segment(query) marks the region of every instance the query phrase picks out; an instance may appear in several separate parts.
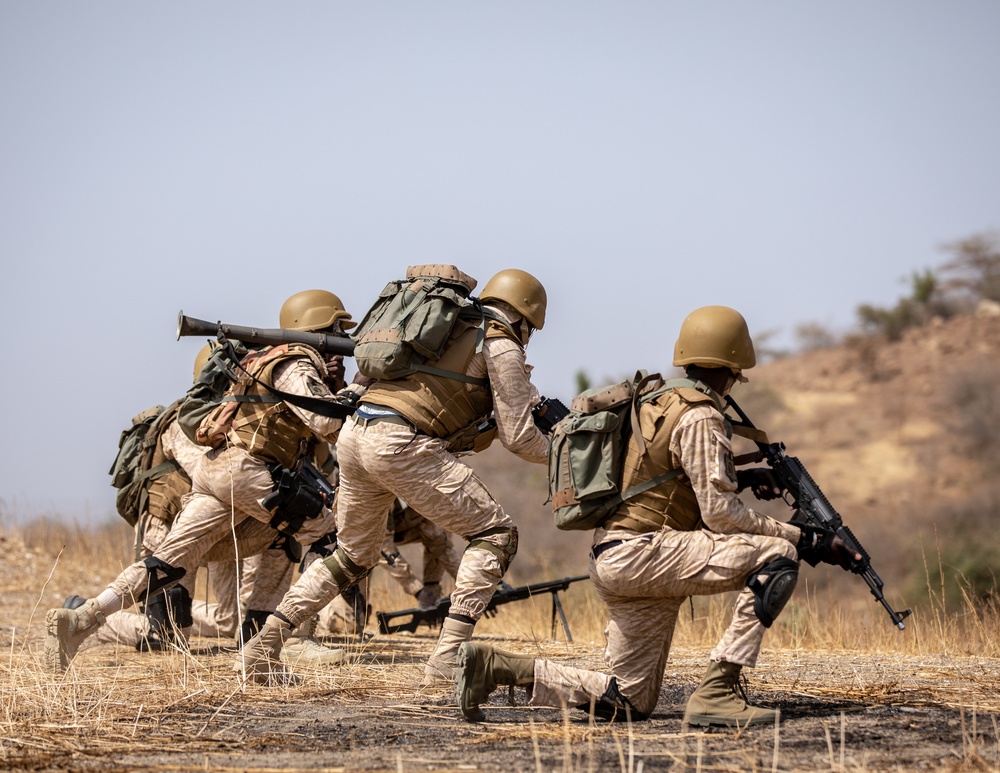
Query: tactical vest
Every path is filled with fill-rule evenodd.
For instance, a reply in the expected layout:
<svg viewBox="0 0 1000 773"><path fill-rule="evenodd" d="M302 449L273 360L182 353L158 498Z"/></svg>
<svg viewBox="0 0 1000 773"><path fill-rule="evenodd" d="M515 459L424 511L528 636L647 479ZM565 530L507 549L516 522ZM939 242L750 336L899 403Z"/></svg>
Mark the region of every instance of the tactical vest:
<svg viewBox="0 0 1000 773"><path fill-rule="evenodd" d="M493 407L492 392L485 378L482 384L472 384L442 375L423 372L388 381L376 381L359 401L392 409L407 419L417 430L433 437L446 438L488 417ZM479 347L477 324L461 320L455 326L450 341L441 357L428 365L444 371L465 374L472 359ZM513 331L506 325L493 320L487 320L485 338L505 337L520 343Z"/></svg>
<svg viewBox="0 0 1000 773"><path fill-rule="evenodd" d="M668 391L643 406L640 411L640 424L646 444L646 453L641 455L634 438L630 439L623 468L622 490L672 469L681 467L680 459L670 451L670 442L677 424L684 413L699 404L711 403L721 410L721 400L692 388L680 387ZM687 474L682 474L625 502L601 525L605 529L625 529L644 533L658 531L665 526L678 531L691 531L702 527L701 510Z"/></svg>
<svg viewBox="0 0 1000 773"><path fill-rule="evenodd" d="M287 468L292 468L306 450L314 434L283 400L274 402L275 396L265 387L243 376L239 383L244 386L242 392L234 388L234 393L254 397L265 398L265 402L239 401L229 435L232 442L244 448L250 454L265 461L274 461ZM292 359L306 357L315 365L321 377L326 377L327 371L325 363L313 348L302 344L284 344L250 353L243 361L243 367L259 381L272 387L274 383L274 371L277 366Z"/></svg>

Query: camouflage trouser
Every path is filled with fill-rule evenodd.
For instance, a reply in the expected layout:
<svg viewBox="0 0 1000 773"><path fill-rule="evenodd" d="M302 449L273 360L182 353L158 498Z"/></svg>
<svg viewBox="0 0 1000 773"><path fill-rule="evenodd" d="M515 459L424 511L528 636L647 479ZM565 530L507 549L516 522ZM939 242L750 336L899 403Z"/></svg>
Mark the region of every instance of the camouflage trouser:
<svg viewBox="0 0 1000 773"><path fill-rule="evenodd" d="M407 518L402 529L393 529L391 521L382 546L382 552L394 558L394 564L385 563L388 572L396 581L400 583L408 594L415 595L424 585L440 583L445 571L453 578L457 575L462 556L455 548L447 531L425 518ZM423 565L422 580L415 576L409 563L397 550L396 545L419 543L423 545Z"/></svg>
<svg viewBox="0 0 1000 773"><path fill-rule="evenodd" d="M512 555L516 547L510 530L514 525L471 468L446 450L443 441L414 433L411 428L388 422L363 423L351 417L341 431L337 445L340 468L340 486L337 496L338 553L342 551L357 567L370 568L378 564L386 527L386 516L396 497L403 499L420 514L446 530L469 539L495 528L498 532L473 541L463 553L451 598L451 612L479 620L507 568L498 553ZM295 625L315 614L341 591L324 562L316 562L292 587L277 610Z"/></svg>
<svg viewBox="0 0 1000 773"><path fill-rule="evenodd" d="M605 659L621 693L634 709L648 716L657 703L679 609L687 597L739 591L731 622L709 659L754 667L765 629L754 613L754 595L745 587L748 574L778 557L796 559L795 545L781 538L744 534L725 535L704 531L682 532L665 530L638 538L631 532L608 532L605 542L626 535L627 539L590 560L590 575L598 594L608 607ZM532 706L583 706L600 699L610 683L610 677L539 660L536 664Z"/></svg>
<svg viewBox="0 0 1000 773"><path fill-rule="evenodd" d="M271 515L260 503L272 490L272 479L265 466L238 448L221 448L207 453L196 470L191 494L185 497L183 508L166 536L152 555L175 568L182 568L192 576L199 565L215 561L233 561L262 553L274 542L276 532L268 525ZM125 569L109 587L128 606L142 598L147 582L147 569L141 560ZM328 509L320 515L306 522L294 538L307 548L334 528L334 517Z"/></svg>
<svg viewBox="0 0 1000 773"><path fill-rule="evenodd" d="M271 548L262 553L241 560L238 573L236 560L212 562L208 567L209 579L216 602L210 603L204 600L194 600L192 607L193 624L191 634L206 637L235 638L247 610L273 611L290 586L295 566L282 548Z"/></svg>
<svg viewBox="0 0 1000 773"><path fill-rule="evenodd" d="M111 643L134 647L147 638L149 631L149 621L145 615L123 610L107 615L105 624L97 632L91 641L95 643ZM169 533L169 528L165 522L156 518L144 517L137 526L137 558L144 559L151 556ZM190 594L194 595L195 575L193 574L184 577L179 584L185 586Z"/></svg>

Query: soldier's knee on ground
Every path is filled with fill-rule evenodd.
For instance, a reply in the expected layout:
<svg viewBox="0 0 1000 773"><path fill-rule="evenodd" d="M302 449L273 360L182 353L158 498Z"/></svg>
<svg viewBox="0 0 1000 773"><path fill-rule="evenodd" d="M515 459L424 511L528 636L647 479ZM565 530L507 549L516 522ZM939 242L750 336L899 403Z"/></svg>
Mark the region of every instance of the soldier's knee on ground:
<svg viewBox="0 0 1000 773"><path fill-rule="evenodd" d="M640 712L620 691L616 678L612 677L609 686L600 699L592 703L582 704L576 708L591 712L596 717L610 721L621 720L644 720L648 718L650 712Z"/></svg>

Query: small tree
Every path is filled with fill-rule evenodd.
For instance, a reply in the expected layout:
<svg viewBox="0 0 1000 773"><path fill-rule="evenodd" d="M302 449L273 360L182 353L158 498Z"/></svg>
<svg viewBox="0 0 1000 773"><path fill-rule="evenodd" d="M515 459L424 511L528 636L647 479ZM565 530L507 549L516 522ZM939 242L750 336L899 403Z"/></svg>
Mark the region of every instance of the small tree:
<svg viewBox="0 0 1000 773"><path fill-rule="evenodd" d="M1000 301L1000 235L996 232L986 232L959 241L946 244L941 248L952 255L952 259L942 267L942 272L948 279L946 286L967 296L974 302L983 299Z"/></svg>

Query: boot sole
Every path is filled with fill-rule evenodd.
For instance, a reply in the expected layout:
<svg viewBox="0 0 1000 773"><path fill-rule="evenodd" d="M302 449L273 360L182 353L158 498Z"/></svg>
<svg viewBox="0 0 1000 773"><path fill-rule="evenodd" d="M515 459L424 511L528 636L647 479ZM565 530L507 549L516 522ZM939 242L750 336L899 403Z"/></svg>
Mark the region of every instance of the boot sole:
<svg viewBox="0 0 1000 773"><path fill-rule="evenodd" d="M477 706L468 705L464 698L467 691L466 686L475 674L477 662L477 649L464 643L458 648L457 659L458 664L455 674L455 699L467 721L476 723L485 721L485 713Z"/></svg>
<svg viewBox="0 0 1000 773"><path fill-rule="evenodd" d="M775 715L753 717L744 721L734 717L732 718L698 714L686 715L683 720L683 724L704 727L716 726L727 727L737 727L741 728L756 725L765 725L774 724L775 720Z"/></svg>

